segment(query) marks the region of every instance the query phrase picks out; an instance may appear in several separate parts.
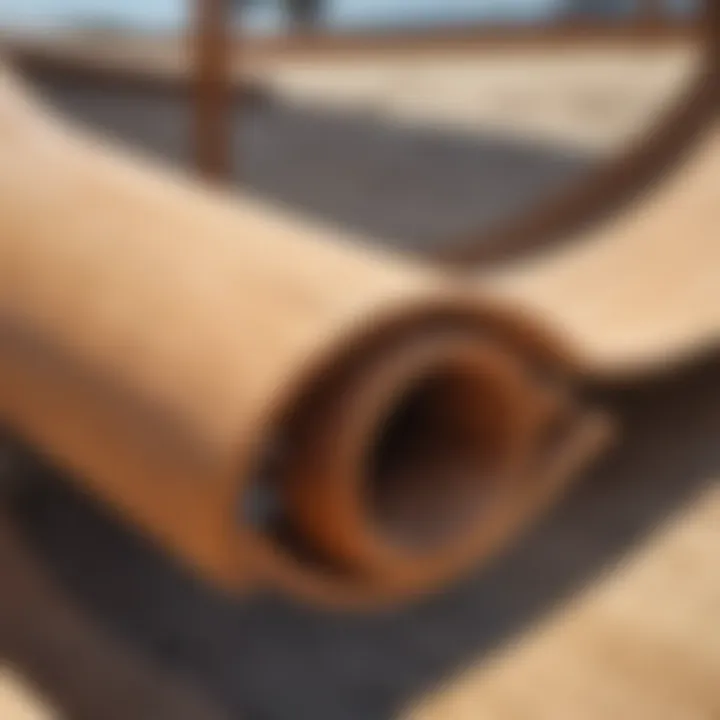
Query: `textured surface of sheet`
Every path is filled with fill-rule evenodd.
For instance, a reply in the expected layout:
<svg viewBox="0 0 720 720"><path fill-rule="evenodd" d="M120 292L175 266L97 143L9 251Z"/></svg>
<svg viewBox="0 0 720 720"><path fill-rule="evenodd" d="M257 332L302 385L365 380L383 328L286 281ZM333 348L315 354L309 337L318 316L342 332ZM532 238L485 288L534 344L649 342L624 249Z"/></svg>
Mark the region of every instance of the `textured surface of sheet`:
<svg viewBox="0 0 720 720"><path fill-rule="evenodd" d="M490 553L507 531L572 475L595 450L602 432L578 417L569 422L567 397L545 388L541 375L561 373L569 359L541 327L483 301L449 275L349 244L349 240L246 199L220 195L177 176L166 175L63 129L22 97L9 79L0 100L4 126L0 195L5 231L0 245L1 411L10 427L72 469L80 481L131 516L144 528L227 586L237 589L277 565L277 543L259 542L253 527L238 524L242 496L275 444L284 445L281 471L287 512L299 519L295 527L350 572L348 596L377 572L383 585L423 589L478 556ZM488 483L488 493L452 503L460 531L449 522L451 541L425 551L379 520L394 493L391 476L407 475L414 485L433 468L424 489L451 497ZM415 534L425 534L436 509L411 491ZM414 403L410 430L386 431L405 403ZM392 439L393 450L372 479L384 432ZM469 507L481 514L492 505L487 524L459 521ZM368 507L366 484L380 487L382 510ZM457 466L452 483L441 458ZM564 423L550 438L546 426Z"/></svg>
<svg viewBox="0 0 720 720"><path fill-rule="evenodd" d="M720 133L713 126L670 177L660 178L629 210L576 240L573 244L516 268L505 269L484 278L493 291L533 311L564 336L580 356L585 371L597 377L640 374L663 368L717 344L720 336Z"/></svg>
<svg viewBox="0 0 720 720"><path fill-rule="evenodd" d="M414 720L516 720L632 718L654 720L706 719L720 714L720 691L716 682L720 674L720 632L717 621L720 610L720 485L714 480L709 489L667 525L656 530L619 568L600 579L534 629L513 640L499 655L472 669L406 714Z"/></svg>
<svg viewBox="0 0 720 720"><path fill-rule="evenodd" d="M639 217L622 218L601 237L544 258L517 275L484 277L484 301L455 276L351 244L349 239L246 199L221 195L96 145L46 116L7 80L0 101L5 130L0 194L5 232L1 250L2 413L9 426L71 468L84 483L185 558L235 590L269 570L287 579L292 561L278 571L278 545L238 522L240 498L276 443L285 446L280 463L284 513L307 542L350 574L348 596L364 583L421 589L461 570L474 558L489 555L594 453L603 433L580 420L573 432L565 416L561 446L551 438L571 396L541 387L552 376L614 378L689 358L715 344L719 331L715 184L717 149L714 135L675 177L642 205ZM410 535L428 535L443 481L442 500L454 499L444 523L452 529L452 543L424 551ZM486 476L493 478L481 500L463 496ZM384 522L398 492L404 509ZM399 431L392 418L413 410ZM478 513L465 529L466 508Z"/></svg>

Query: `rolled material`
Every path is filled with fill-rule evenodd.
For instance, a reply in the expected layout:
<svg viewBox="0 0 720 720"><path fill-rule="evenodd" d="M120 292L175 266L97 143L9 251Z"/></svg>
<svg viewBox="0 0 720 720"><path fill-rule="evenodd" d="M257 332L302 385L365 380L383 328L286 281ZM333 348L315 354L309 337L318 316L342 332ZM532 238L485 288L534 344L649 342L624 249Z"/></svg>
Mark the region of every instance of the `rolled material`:
<svg viewBox="0 0 720 720"><path fill-rule="evenodd" d="M586 375L606 379L628 379L671 368L717 348L720 338L720 127L715 119L698 139L671 176L656 184L635 208L577 239L573 245L482 276L486 291L505 302L531 308L571 344Z"/></svg>
<svg viewBox="0 0 720 720"><path fill-rule="evenodd" d="M573 385L580 376L622 367L584 340L596 335L577 306L598 306L576 290L598 269L592 259L582 263L573 283L557 284L554 276L577 261L549 259L538 268L485 278L482 285L345 242L335 232L293 219L245 198L224 196L148 166L74 133L32 106L7 80L0 89L0 419L68 469L77 481L179 557L231 591L268 584L316 601L346 605L395 600L435 588L496 551L588 463L608 437L605 417L586 408ZM708 313L690 334L676 333L672 341L686 348L718 338L717 314ZM637 312L625 328L629 336L646 324ZM627 242L608 252L621 265ZM682 306L691 311L701 294Z"/></svg>

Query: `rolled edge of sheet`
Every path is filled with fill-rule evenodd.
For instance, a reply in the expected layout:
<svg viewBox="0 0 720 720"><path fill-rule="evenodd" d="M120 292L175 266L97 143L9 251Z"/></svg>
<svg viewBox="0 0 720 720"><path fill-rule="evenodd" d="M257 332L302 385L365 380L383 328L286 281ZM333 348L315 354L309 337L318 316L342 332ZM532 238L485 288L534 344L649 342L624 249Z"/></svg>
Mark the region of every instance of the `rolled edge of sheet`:
<svg viewBox="0 0 720 720"><path fill-rule="evenodd" d="M279 450L264 481L269 523L256 525L244 543L252 546L261 582L320 605L348 608L392 604L437 591L498 553L517 536L606 448L612 433L610 420L600 411L585 408L568 379L569 359L557 344L520 316L476 301L466 307L460 299L404 313L375 327L367 338L360 331L300 385L302 392L288 401L289 412L272 424L280 430Z"/></svg>
<svg viewBox="0 0 720 720"><path fill-rule="evenodd" d="M249 454L247 437L238 437L238 458L215 461L203 454L195 458L192 437L184 448L182 427L100 380L75 363L64 364L57 351L0 334L0 389L4 418L13 429L72 473L72 479L207 579L231 593L270 587L319 605L352 608L397 603L438 589L498 551L602 450L606 439L606 420L576 403L564 377L567 367L552 361L556 346L513 333L520 327L496 310L483 310L477 301L464 305L448 295L390 313L383 321L377 316L329 341L304 371L297 369L257 423ZM256 492L257 484L269 483L277 508L268 521L252 522L242 510ZM272 447L277 455L274 467L263 467L262 457ZM461 471L455 483L446 481L448 471Z"/></svg>

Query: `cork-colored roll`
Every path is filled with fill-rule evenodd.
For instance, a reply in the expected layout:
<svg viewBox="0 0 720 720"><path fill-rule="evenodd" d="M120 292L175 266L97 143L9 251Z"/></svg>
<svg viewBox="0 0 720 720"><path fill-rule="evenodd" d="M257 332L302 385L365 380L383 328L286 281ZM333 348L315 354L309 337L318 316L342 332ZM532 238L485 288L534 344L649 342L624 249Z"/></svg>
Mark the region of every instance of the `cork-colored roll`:
<svg viewBox="0 0 720 720"><path fill-rule="evenodd" d="M552 384L570 360L542 330L477 298L474 286L458 290L449 277L344 243L328 230L307 225L244 198L223 196L124 156L69 129L32 105L7 77L0 95L0 216L0 413L5 423L68 470L71 477L192 566L232 591L269 583L318 599L349 603L399 597L435 586L491 549L520 523L557 484L571 476L570 457L582 464L597 426ZM252 517L253 497L269 494L276 510L268 517ZM351 494L378 493L379 504L361 516ZM444 499L449 507L441 524L431 505ZM405 428L399 416L410 406L416 416ZM337 534L345 518L356 531Z"/></svg>
<svg viewBox="0 0 720 720"><path fill-rule="evenodd" d="M607 439L606 419L585 407L577 385L584 378L632 377L676 364L715 345L720 335L720 262L717 239L718 140L712 127L672 184L656 189L641 211L619 219L596 236L526 264L467 279L378 251L245 197L224 195L105 146L52 118L4 76L0 95L0 419L67 470L70 477L203 576L234 592L269 586L320 602L347 605L397 600L438 587L499 549L585 467Z"/></svg>

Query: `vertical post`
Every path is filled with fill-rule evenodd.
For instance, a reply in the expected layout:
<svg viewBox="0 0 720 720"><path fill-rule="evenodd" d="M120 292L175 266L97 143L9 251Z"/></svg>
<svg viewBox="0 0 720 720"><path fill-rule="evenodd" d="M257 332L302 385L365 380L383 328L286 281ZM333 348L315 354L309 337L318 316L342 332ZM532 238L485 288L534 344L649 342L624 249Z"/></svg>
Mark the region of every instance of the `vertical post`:
<svg viewBox="0 0 720 720"><path fill-rule="evenodd" d="M638 0L638 15L641 23L647 25L656 25L661 23L664 15L664 0Z"/></svg>
<svg viewBox="0 0 720 720"><path fill-rule="evenodd" d="M195 20L191 35L192 48L191 59L194 78L194 140L196 164L202 175L215 182L227 182L232 176L232 126L233 92L233 36L231 20L231 0L195 0Z"/></svg>

